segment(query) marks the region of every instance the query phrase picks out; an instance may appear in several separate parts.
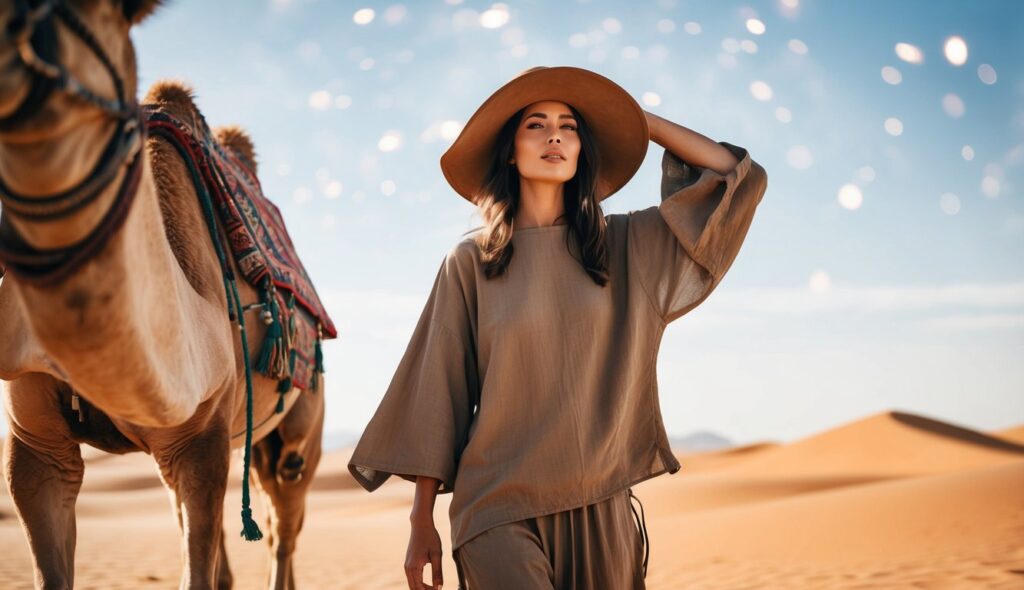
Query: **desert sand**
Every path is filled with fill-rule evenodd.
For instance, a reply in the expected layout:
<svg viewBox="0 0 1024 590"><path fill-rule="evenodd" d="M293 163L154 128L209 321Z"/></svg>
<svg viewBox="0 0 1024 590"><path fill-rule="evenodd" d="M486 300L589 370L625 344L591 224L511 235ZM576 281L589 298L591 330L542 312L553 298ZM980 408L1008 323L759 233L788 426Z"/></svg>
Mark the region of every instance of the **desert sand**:
<svg viewBox="0 0 1024 590"><path fill-rule="evenodd" d="M644 504L652 546L647 587L656 589L827 588L1024 588L1024 425L986 434L913 414L886 411L788 444L766 442L712 452L679 455L684 469L640 484L634 490ZM141 454L114 457L88 449L85 484L78 502L77 588L177 588L180 557L176 527L167 497L148 456ZM358 489L345 468L349 449L326 454L315 486L297 556L297 579L302 588L357 589L404 589L403 564L413 486L395 477L372 495ZM247 543L237 537L239 493L237 460L225 507L230 561L238 589L261 588L268 566L266 543ZM0 589L32 588L30 555L5 487L0 497ZM437 503L436 518L448 553L447 495ZM445 588L458 587L453 563L445 557Z"/></svg>

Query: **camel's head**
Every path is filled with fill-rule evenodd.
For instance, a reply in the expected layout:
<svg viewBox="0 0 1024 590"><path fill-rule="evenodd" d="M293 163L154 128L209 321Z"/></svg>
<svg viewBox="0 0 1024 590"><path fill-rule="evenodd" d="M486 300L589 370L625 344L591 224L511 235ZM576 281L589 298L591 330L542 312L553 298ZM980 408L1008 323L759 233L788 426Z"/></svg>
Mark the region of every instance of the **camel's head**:
<svg viewBox="0 0 1024 590"><path fill-rule="evenodd" d="M145 18L160 4L160 0L0 0L0 140L20 139L30 141L54 136L80 124L110 117L101 105L106 101L108 107L134 103L137 90L136 61L128 30Z"/></svg>

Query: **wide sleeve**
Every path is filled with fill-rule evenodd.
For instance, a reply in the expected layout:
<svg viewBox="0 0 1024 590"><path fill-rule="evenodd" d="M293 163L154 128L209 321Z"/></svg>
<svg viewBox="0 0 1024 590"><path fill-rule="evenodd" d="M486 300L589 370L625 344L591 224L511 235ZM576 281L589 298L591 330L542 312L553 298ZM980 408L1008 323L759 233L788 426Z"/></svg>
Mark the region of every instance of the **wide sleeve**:
<svg viewBox="0 0 1024 590"><path fill-rule="evenodd" d="M738 164L725 175L711 169L690 165L666 150L663 159L663 172L660 205L629 213L628 240L629 274L631 280L637 281L664 322L671 322L697 306L713 291L730 267L743 243L757 206L766 190L767 182L765 169L751 159L746 149L726 142L718 142L737 158Z"/></svg>
<svg viewBox="0 0 1024 590"><path fill-rule="evenodd" d="M467 441L470 426L479 397L479 388L468 301L473 291L465 285L454 260L450 255L438 273L434 286L402 359L378 408L362 435L348 464L349 471L359 484L369 491L375 490L393 474L414 482L417 476L428 476L442 481L440 493L452 492L459 459Z"/></svg>

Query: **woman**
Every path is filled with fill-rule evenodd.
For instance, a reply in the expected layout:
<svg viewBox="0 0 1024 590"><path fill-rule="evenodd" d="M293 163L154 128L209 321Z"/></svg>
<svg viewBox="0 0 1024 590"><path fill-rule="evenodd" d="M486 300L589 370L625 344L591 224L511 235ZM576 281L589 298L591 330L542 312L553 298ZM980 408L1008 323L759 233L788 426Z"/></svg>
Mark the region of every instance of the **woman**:
<svg viewBox="0 0 1024 590"><path fill-rule="evenodd" d="M736 256L766 186L766 172L742 148L708 138L642 110L624 90L606 78L576 67L530 69L495 92L477 111L440 162L446 178L458 193L478 205L486 225L452 249L443 261L427 304L390 386L349 461L350 472L370 492L394 474L417 483L406 569L410 589L421 589L424 564L431 563L434 587L441 586L441 543L432 516L436 493L451 492L452 545L461 587L476 589L644 588L646 531L633 522L631 485L680 467L668 444L657 401L656 358L664 327L703 301L716 286ZM640 211L604 216L598 203L620 189L641 165L650 139L665 147L661 204Z"/></svg>

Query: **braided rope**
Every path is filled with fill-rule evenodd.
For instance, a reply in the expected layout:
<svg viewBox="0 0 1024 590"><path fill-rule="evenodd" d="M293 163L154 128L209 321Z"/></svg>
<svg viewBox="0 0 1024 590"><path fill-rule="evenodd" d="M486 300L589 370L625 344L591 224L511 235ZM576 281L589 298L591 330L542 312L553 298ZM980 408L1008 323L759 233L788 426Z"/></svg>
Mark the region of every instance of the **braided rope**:
<svg viewBox="0 0 1024 590"><path fill-rule="evenodd" d="M241 536L249 541L259 541L263 535L252 516L250 492L250 472L253 426L253 409L254 399L248 342L244 311L238 292L237 281L228 261L219 233L212 199L186 147L181 145L173 133L158 126L153 126L150 130L156 136L163 137L178 151L190 173L197 194L203 209L206 222L222 272L226 295L229 315L237 322L241 340L246 389L246 426L243 464L241 517L243 525Z"/></svg>

